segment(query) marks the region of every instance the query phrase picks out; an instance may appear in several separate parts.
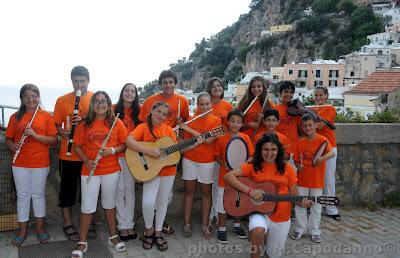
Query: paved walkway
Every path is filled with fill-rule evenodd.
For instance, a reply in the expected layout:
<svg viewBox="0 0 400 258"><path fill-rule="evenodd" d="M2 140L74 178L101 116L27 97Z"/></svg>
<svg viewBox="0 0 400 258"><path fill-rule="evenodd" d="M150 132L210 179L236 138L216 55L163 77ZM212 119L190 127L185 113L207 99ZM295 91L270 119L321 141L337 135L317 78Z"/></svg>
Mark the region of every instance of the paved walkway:
<svg viewBox="0 0 400 258"><path fill-rule="evenodd" d="M310 241L309 236L304 237L298 241L294 241L289 238L286 244L286 254L282 257L327 257L331 258L342 257L400 257L400 209L380 209L373 211L361 209L342 210L342 216L343 220L339 223L324 216L321 224L323 243L315 244ZM120 254L113 252L114 258L126 257L131 258L172 257L199 257L210 258L225 257L236 258L249 257L249 242L235 237L230 231L228 235L228 245L217 244L216 239L207 240L200 234L200 223L194 224L194 235L190 238L186 238L181 235L182 221L174 222L176 233L167 237L169 248L166 252L159 252L155 246L149 251L143 250L140 241L136 240L127 242L128 252ZM10 245L11 237L14 232L1 232L0 237L0 258L18 258L18 249ZM51 241L60 241L66 239L55 221L59 221L59 218L48 218L49 232L51 236ZM105 224L98 223L98 231L101 238L106 243L107 234ZM31 234L24 244L36 244L38 240ZM232 228L232 221L228 221L228 231ZM143 229L139 227L138 231L142 233Z"/></svg>

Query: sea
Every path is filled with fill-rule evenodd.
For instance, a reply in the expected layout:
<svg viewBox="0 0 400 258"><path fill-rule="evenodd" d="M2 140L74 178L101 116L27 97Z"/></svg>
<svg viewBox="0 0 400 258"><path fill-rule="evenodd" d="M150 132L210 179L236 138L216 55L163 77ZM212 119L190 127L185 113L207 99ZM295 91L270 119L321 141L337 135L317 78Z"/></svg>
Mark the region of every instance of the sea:
<svg viewBox="0 0 400 258"><path fill-rule="evenodd" d="M7 126L10 116L17 110L8 108L2 109L1 106L12 106L18 108L20 104L19 94L21 86L8 86L0 85L0 113L1 111L0 124L3 126ZM41 87L39 88L41 96L41 102L44 107L47 111L52 112L54 108L57 98L72 91L72 84L64 88L56 87L53 88L49 87ZM113 103L117 102L121 89L109 89L105 91L109 94ZM93 88L89 86L89 91L105 90L103 89L99 89Z"/></svg>

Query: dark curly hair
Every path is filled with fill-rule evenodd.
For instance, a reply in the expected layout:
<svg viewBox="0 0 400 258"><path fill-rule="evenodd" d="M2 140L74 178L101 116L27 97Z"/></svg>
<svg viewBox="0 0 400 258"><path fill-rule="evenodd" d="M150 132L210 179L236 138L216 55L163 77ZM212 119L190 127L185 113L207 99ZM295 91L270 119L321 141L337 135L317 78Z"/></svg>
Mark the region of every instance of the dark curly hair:
<svg viewBox="0 0 400 258"><path fill-rule="evenodd" d="M276 158L275 162L277 167L278 173L282 175L283 174L285 173L285 169L286 163L284 159L284 150L282 144L280 143L277 135L273 133L266 133L268 134L264 134L256 144L255 153L252 163L255 171L261 171L264 160L262 156L262 147L264 144L269 142L277 145L278 149L277 157Z"/></svg>

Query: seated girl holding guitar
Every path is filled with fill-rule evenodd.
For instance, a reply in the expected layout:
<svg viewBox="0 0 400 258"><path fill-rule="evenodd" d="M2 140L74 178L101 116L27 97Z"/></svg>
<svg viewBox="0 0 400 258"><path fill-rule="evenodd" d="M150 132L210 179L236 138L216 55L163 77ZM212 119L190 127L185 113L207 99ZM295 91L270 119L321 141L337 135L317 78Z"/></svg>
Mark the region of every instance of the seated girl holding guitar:
<svg viewBox="0 0 400 258"><path fill-rule="evenodd" d="M167 241L161 235L163 225L167 212L169 195L173 186L176 173L176 166L167 166L162 168L157 177L149 181L143 183L142 211L145 224L145 230L143 240L143 249L151 249L154 242L160 251L164 251L168 249ZM151 157L157 158L162 156L162 150L155 148L151 148L141 145L138 141L154 142L163 137L169 137L177 142L175 134L172 128L164 123L168 115L170 106L166 103L161 101L153 104L150 113L147 118L147 121L137 126L127 137L126 144L129 149L139 152ZM202 143L202 138L199 138L194 146ZM155 225L153 226L153 219Z"/></svg>
<svg viewBox="0 0 400 258"><path fill-rule="evenodd" d="M293 167L284 161L284 152L283 148L275 134L266 134L257 142L255 150L255 154L251 163L243 164L240 169L233 170L225 175L224 179L226 183L241 192L247 194L256 201L263 199L263 192L259 189L253 189L239 181L237 177L246 177L257 183L266 182L271 182L276 184L278 194L285 194L298 195L297 188L297 179ZM267 232L268 234L266 246L266 251L269 257L280 257L283 253L285 244L290 227L291 202L278 202L275 211L271 215L267 215L259 213L253 213L249 218L249 227L252 252L251 257L260 257L266 237ZM309 207L313 203L309 200L303 199L300 205L303 207Z"/></svg>

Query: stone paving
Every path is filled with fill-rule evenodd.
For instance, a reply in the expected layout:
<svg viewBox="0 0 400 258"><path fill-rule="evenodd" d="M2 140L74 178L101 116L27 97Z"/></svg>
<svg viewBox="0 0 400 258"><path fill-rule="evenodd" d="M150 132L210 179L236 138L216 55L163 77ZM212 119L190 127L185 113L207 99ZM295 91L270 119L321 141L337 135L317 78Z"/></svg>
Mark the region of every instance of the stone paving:
<svg viewBox="0 0 400 258"><path fill-rule="evenodd" d="M363 209L344 209L341 211L343 220L338 222L323 216L321 225L323 242L319 244L312 243L308 235L298 241L294 241L289 238L286 244L286 254L282 257L327 257L331 258L342 257L400 257L400 209L378 209L374 211ZM124 253L117 253L112 251L114 258L125 258L198 257L210 258L225 257L237 258L242 257L249 257L249 241L238 239L232 232L232 221L228 221L228 244L223 245L216 242L216 238L207 241L200 232L200 220L195 218L194 232L191 238L182 237L181 229L183 225L181 221L171 221L175 229L175 234L167 237L169 247L166 252L159 252L155 245L152 250L145 250L141 248L141 243L138 239L127 242L128 251ZM0 237L0 258L18 258L18 249L9 245L13 232L1 232ZM51 236L51 241L60 241L65 239L60 226L60 218L55 216L48 219L48 229ZM99 220L98 225L99 237L106 243L107 236L106 225ZM24 244L37 244L36 240L32 233L34 229ZM138 232L143 232L142 224L139 220Z"/></svg>

